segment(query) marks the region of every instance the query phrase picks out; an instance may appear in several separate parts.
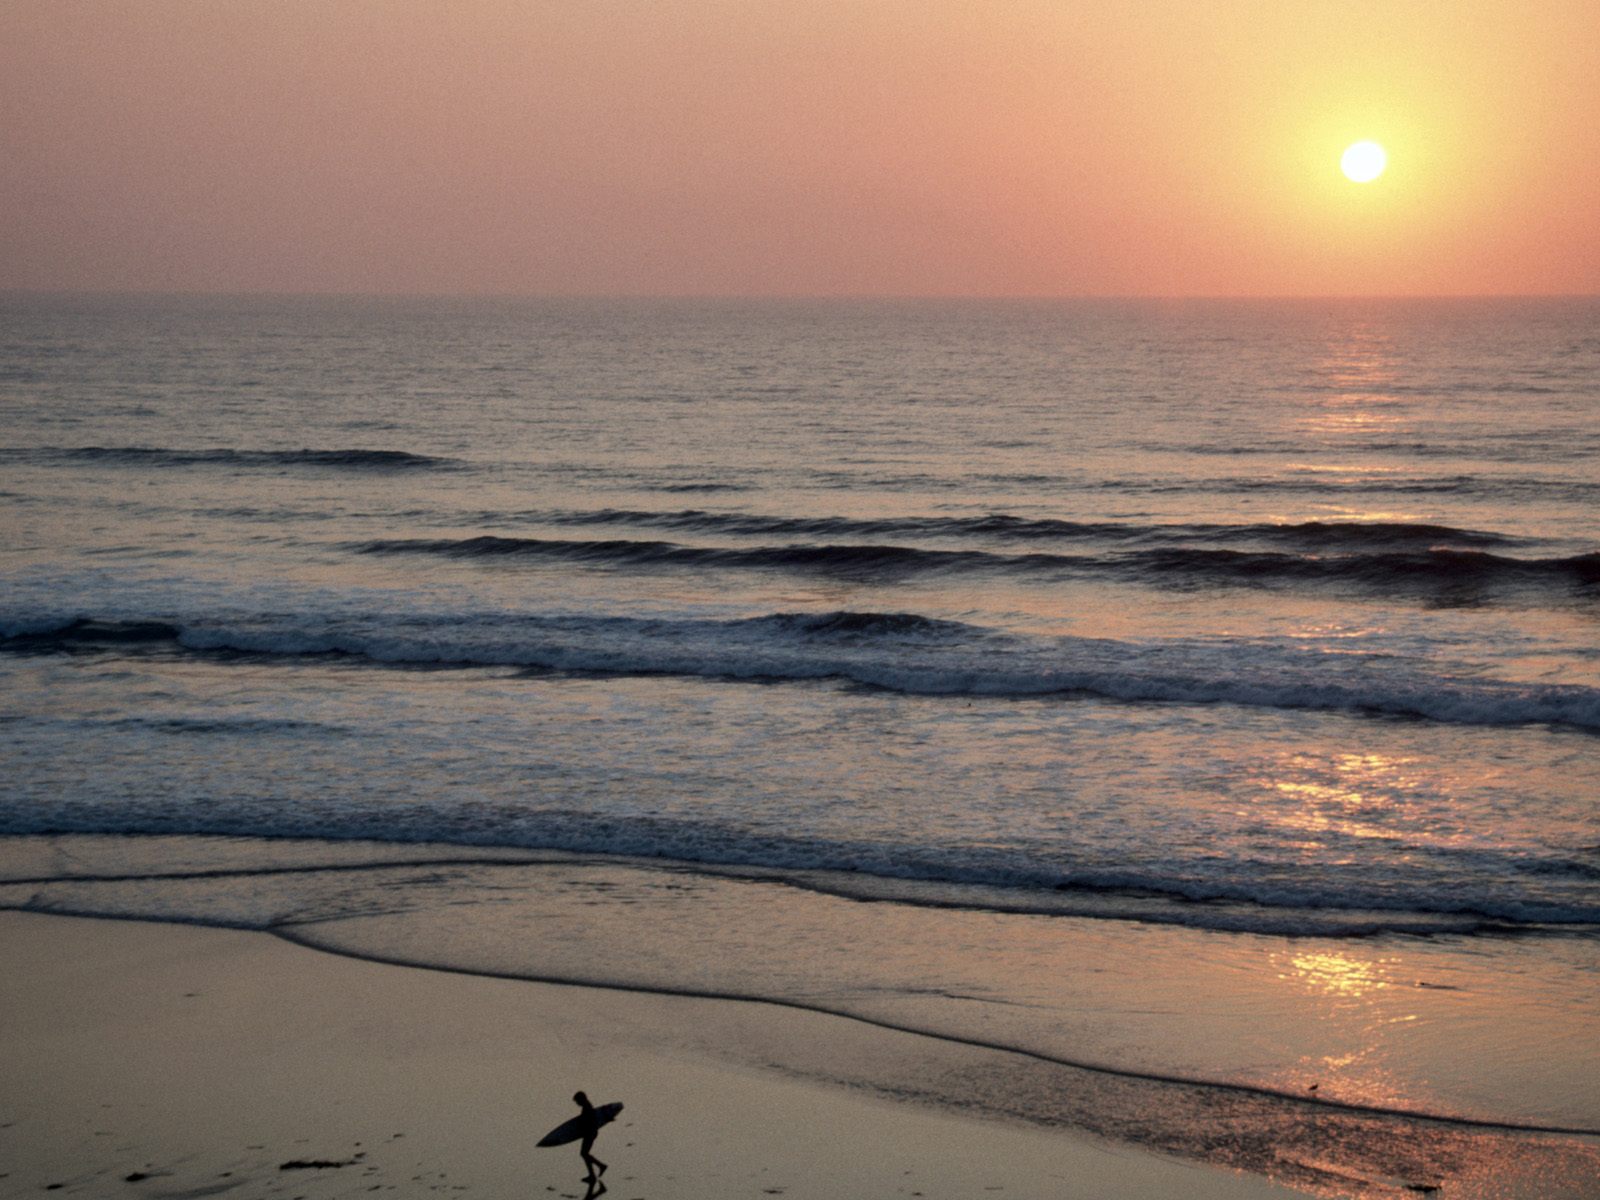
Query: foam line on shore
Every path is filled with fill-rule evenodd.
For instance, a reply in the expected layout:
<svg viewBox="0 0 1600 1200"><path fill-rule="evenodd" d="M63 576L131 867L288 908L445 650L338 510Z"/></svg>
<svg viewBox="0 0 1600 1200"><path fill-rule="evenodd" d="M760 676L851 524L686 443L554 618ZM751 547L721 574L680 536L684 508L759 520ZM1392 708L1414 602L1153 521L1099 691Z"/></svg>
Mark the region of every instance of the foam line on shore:
<svg viewBox="0 0 1600 1200"><path fill-rule="evenodd" d="M1590 936L1598 923L1592 908L1555 908L1545 905L1504 905L1498 910L1415 903L1375 896L1326 897L1192 884L1184 888L1151 876L1091 883L1064 877L1037 878L1025 872L976 877L941 871L935 862L888 871L880 864L842 858L832 866L800 861L829 847L791 847L791 862L781 861L784 853L738 858L738 847L725 847L728 858L543 842L463 844L461 855L411 859L393 847L447 844L446 839L427 836L408 838L391 827L384 836L364 833L343 840L345 844L386 843L392 856L375 860L278 866L222 867L170 872L76 873L0 878L0 886L98 884L266 877L444 866L493 868L606 866L694 874L788 887L858 903L888 902L915 908L1126 922L1275 937L1321 936L1363 938L1394 934L1523 937ZM193 836L246 836L288 841L294 837L251 830L191 828L183 832ZM86 831L46 829L12 832L11 836L52 837ZM163 831L126 828L114 833L159 836Z"/></svg>

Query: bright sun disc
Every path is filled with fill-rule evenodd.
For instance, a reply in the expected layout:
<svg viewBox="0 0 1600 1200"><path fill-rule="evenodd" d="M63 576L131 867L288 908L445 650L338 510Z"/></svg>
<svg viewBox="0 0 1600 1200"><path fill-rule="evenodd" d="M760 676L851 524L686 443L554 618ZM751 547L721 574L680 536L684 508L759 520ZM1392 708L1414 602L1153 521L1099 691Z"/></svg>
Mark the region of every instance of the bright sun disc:
<svg viewBox="0 0 1600 1200"><path fill-rule="evenodd" d="M1373 141L1359 141L1348 147L1341 157L1341 168L1346 177L1355 182L1369 182L1377 178L1385 169L1387 156L1383 148Z"/></svg>

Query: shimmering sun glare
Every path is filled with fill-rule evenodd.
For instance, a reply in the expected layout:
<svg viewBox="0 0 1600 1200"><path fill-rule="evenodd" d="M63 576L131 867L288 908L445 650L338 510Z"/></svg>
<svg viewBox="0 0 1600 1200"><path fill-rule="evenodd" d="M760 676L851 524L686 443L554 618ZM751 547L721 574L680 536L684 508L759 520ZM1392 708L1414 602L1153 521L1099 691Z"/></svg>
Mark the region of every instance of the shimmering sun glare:
<svg viewBox="0 0 1600 1200"><path fill-rule="evenodd" d="M1341 159L1341 168L1346 177L1354 182L1365 183L1375 179L1385 170L1387 155L1383 148L1375 142L1363 140L1350 145L1344 152Z"/></svg>

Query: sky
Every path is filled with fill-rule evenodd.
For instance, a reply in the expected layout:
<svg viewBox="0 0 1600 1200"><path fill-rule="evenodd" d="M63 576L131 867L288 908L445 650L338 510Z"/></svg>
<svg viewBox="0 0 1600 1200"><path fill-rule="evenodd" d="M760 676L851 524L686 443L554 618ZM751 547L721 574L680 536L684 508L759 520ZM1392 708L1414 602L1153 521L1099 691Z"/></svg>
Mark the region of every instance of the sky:
<svg viewBox="0 0 1600 1200"><path fill-rule="evenodd" d="M415 0L0 0L0 289L468 294L1072 296L1559 294L1600 292L1600 0L1348 0ZM1390 166L1371 184L1345 180L1338 158L1358 138L1383 144Z"/></svg>

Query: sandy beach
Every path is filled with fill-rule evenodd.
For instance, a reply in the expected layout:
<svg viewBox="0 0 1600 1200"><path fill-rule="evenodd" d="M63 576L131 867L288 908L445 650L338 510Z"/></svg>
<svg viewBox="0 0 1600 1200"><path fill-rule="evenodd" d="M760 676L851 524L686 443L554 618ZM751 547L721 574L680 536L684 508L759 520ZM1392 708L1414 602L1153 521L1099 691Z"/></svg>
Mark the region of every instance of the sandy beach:
<svg viewBox="0 0 1600 1200"><path fill-rule="evenodd" d="M362 962L292 946L271 935L171 925L0 913L0 942L8 968L0 980L0 1194L152 1197L410 1195L584 1195L576 1149L534 1150L538 1135L571 1115L574 1089L628 1106L595 1147L610 1167L604 1181L614 1197L1004 1196L1261 1198L1299 1194L1251 1176L1200 1167L1063 1132L953 1115L786 1076L649 1047L673 1043L666 1030L692 1024L704 1038L732 1008L748 1021L755 1006L481 978ZM920 1040L819 1015L772 1010L754 1018L784 1022L784 1036L912 1043Z"/></svg>

